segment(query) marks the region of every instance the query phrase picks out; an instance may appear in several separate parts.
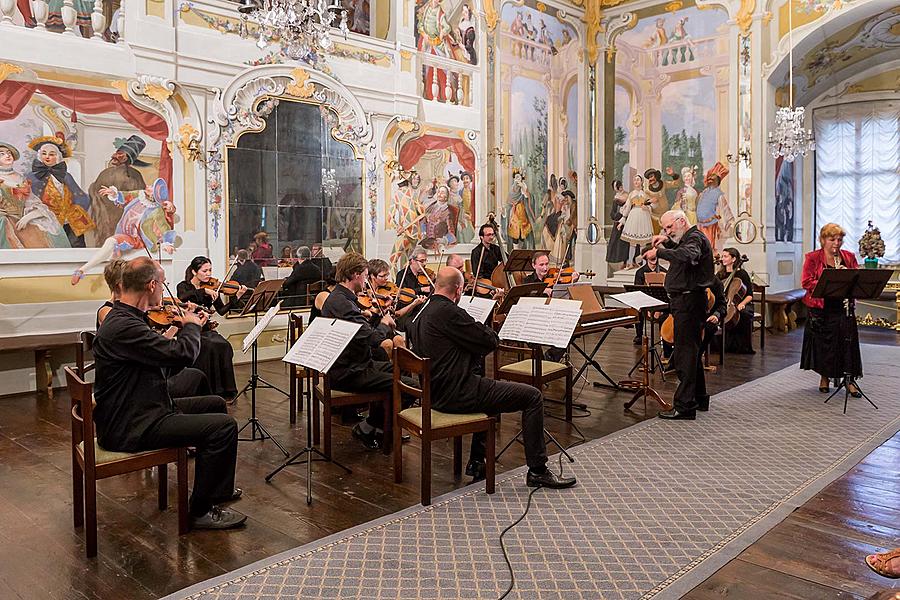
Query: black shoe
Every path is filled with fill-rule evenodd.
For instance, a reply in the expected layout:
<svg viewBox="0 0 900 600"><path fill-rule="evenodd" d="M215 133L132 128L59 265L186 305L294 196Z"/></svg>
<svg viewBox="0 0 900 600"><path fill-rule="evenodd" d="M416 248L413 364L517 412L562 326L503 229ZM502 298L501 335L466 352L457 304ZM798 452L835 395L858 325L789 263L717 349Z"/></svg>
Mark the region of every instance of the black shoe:
<svg viewBox="0 0 900 600"><path fill-rule="evenodd" d="M242 496L242 488L235 487L231 495L227 497L214 499L211 501L215 504L220 504L239 500Z"/></svg>
<svg viewBox="0 0 900 600"><path fill-rule="evenodd" d="M708 395L697 399L697 410L705 412L709 411L709 403L710 399Z"/></svg>
<svg viewBox="0 0 900 600"><path fill-rule="evenodd" d="M642 336L638 335L633 338L633 344L636 345L641 345L642 343Z"/></svg>
<svg viewBox="0 0 900 600"><path fill-rule="evenodd" d="M214 505L207 513L199 517L192 517L190 526L194 529L213 529L218 530L235 528L241 526L246 521L247 517L241 513L230 509L223 509Z"/></svg>
<svg viewBox="0 0 900 600"><path fill-rule="evenodd" d="M532 487L544 487L554 489L559 489L571 487L577 483L575 477L560 477L547 468L543 474L537 474L529 470L527 474L526 481L527 486Z"/></svg>
<svg viewBox="0 0 900 600"><path fill-rule="evenodd" d="M360 422L360 421L364 420L365 416L361 415L358 409L354 407L344 407L341 411L341 423L344 425L348 425Z"/></svg>
<svg viewBox="0 0 900 600"><path fill-rule="evenodd" d="M681 420L695 420L696 416L696 410L690 410L683 411L675 409L659 412L657 416L664 419Z"/></svg>
<svg viewBox="0 0 900 600"><path fill-rule="evenodd" d="M374 429L369 433L367 434L363 432L359 424L358 424L353 427L352 432L353 437L360 441L367 449L374 450L379 450L383 447L383 443L379 439L378 432Z"/></svg>
<svg viewBox="0 0 900 600"><path fill-rule="evenodd" d="M484 461L470 460L467 464L465 470L465 475L473 477L472 483L484 480L486 475L486 467Z"/></svg>

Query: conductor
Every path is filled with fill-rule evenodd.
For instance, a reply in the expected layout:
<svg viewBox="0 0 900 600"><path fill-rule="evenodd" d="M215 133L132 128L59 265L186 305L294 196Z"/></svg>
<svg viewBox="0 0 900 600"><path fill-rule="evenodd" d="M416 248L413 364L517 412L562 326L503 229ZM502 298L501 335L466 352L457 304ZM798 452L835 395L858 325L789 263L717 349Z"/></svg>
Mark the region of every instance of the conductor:
<svg viewBox="0 0 900 600"><path fill-rule="evenodd" d="M665 281L665 287L670 299L670 309L674 322L674 337L675 347L673 361L679 380L679 385L675 393L673 410L659 412L658 417L667 419L694 420L698 409L702 411L708 410L709 402L700 355L702 333L707 316L706 303L706 290L715 280L711 245L705 235L695 226L691 226L682 210L669 210L660 217L660 224L663 234L655 235L651 240L652 248L644 253L644 258L649 261L660 259L668 261L670 265Z"/></svg>

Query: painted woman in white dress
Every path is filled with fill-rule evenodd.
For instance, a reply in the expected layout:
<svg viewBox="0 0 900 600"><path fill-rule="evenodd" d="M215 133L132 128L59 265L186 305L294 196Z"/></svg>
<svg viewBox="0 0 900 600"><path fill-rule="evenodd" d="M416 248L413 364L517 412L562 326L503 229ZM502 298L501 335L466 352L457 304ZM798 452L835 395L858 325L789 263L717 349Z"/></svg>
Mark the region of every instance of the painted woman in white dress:
<svg viewBox="0 0 900 600"><path fill-rule="evenodd" d="M623 217L619 225L622 229L621 240L639 248L650 241L653 236L652 213L653 201L644 189L644 179L639 175L635 175L633 179L632 191L629 193L627 201L622 210ZM630 248L629 257L635 256L635 248ZM637 264L633 262L625 268L636 268Z"/></svg>

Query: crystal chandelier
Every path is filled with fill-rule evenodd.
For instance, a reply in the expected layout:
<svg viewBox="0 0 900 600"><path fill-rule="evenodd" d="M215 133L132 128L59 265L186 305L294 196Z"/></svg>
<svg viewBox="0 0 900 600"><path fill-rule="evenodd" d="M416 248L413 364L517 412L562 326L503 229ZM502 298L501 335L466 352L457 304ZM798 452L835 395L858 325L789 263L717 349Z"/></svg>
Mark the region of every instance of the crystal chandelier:
<svg viewBox="0 0 900 600"><path fill-rule="evenodd" d="M322 176L321 185L322 193L329 199L333 201L338 189L338 183L335 174L335 169L322 168Z"/></svg>
<svg viewBox="0 0 900 600"><path fill-rule="evenodd" d="M272 42L279 42L284 53L294 60L311 58L319 59L333 47L330 28L336 25L346 38L349 31L347 24L347 13L338 0L240 0L239 11L242 15L242 36L247 37L257 37L257 47L263 49ZM256 30L251 33L251 25Z"/></svg>
<svg viewBox="0 0 900 600"><path fill-rule="evenodd" d="M793 61L792 20L793 6L789 5L788 15L789 25L789 106L777 108L775 119L775 130L768 133L768 144L770 152L773 158L783 157L787 162L793 162L797 156L806 156L808 152L813 151L815 146L812 130L804 128L804 120L805 110L803 106L793 106Z"/></svg>

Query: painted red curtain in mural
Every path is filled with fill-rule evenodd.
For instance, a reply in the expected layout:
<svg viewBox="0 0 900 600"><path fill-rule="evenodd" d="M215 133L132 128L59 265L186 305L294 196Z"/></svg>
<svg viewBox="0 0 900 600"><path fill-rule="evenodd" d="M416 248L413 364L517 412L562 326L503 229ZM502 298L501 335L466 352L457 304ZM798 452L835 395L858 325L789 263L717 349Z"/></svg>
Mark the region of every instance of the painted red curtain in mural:
<svg viewBox="0 0 900 600"><path fill-rule="evenodd" d="M456 155L458 161L466 171L472 175L472 189L475 190L475 169L476 163L475 154L464 140L426 134L416 139L406 142L400 152L399 161L403 169L407 171L413 168L427 151L449 149ZM473 195L473 206L468 207L474 217L475 212L474 199Z"/></svg>
<svg viewBox="0 0 900 600"><path fill-rule="evenodd" d="M160 116L139 108L127 101L119 94L72 89L42 84L36 84L14 81L0 82L0 120L9 120L17 117L37 91L70 110L87 114L118 113L129 123L149 137L162 142L159 169L159 177L164 180L172 191L172 160L165 140L168 134L168 127L165 120Z"/></svg>

